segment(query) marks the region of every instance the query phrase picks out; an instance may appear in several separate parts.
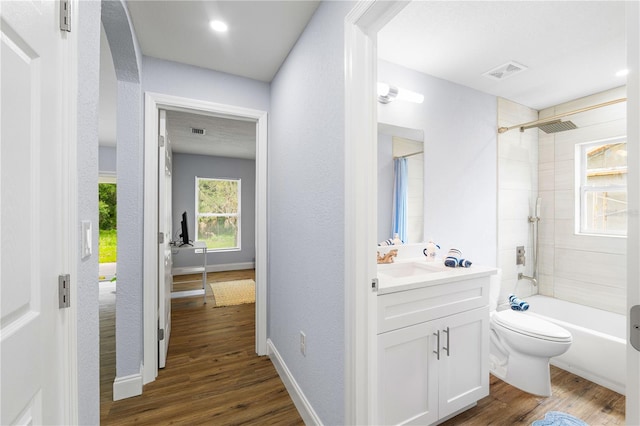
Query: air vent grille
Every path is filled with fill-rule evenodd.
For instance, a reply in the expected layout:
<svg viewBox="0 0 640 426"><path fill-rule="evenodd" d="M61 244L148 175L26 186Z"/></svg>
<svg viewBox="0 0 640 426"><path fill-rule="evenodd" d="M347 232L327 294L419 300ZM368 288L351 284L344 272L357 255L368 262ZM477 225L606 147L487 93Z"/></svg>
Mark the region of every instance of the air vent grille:
<svg viewBox="0 0 640 426"><path fill-rule="evenodd" d="M528 69L526 66L525 66L512 61L507 63L493 69L483 74L485 76L494 80L500 81L519 73Z"/></svg>
<svg viewBox="0 0 640 426"><path fill-rule="evenodd" d="M205 135L206 133L206 129L196 128L191 128L191 133L197 135Z"/></svg>

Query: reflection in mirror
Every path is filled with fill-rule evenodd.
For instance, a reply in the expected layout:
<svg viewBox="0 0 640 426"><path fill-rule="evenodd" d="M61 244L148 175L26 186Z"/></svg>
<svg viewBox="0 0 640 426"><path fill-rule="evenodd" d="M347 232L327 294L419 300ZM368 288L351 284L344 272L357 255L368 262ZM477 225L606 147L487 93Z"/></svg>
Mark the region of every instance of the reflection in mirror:
<svg viewBox="0 0 640 426"><path fill-rule="evenodd" d="M422 130L412 129L384 123L378 123L378 242L393 239L394 234L398 233L404 244L424 242L423 232L424 228L424 139Z"/></svg>

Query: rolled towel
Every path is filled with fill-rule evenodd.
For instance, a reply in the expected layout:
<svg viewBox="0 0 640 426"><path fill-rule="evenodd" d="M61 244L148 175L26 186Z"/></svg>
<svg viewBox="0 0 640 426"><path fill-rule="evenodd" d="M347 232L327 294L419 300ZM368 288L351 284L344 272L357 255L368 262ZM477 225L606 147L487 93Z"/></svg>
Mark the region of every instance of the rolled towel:
<svg viewBox="0 0 640 426"><path fill-rule="evenodd" d="M444 265L448 267L456 267L461 259L461 251L457 249L453 248L451 248L448 253L444 260Z"/></svg>
<svg viewBox="0 0 640 426"><path fill-rule="evenodd" d="M529 305L527 302L517 298L515 294L510 294L508 298L512 310L519 311L525 311L529 309Z"/></svg>
<svg viewBox="0 0 640 426"><path fill-rule="evenodd" d="M392 239L388 239L386 240L379 243L378 242L378 246L389 246L394 245L393 241Z"/></svg>
<svg viewBox="0 0 640 426"><path fill-rule="evenodd" d="M472 262L468 260L464 259L459 259L458 264L458 266L467 268L471 266L472 264Z"/></svg>

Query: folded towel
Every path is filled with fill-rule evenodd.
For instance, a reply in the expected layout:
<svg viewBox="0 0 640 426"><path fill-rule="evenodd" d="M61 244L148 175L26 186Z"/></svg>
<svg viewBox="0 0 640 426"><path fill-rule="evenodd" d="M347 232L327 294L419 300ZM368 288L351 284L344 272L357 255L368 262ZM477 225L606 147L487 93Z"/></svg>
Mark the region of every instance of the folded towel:
<svg viewBox="0 0 640 426"><path fill-rule="evenodd" d="M512 310L519 311L525 311L529 309L529 305L527 302L517 298L515 294L510 294L508 298Z"/></svg>
<svg viewBox="0 0 640 426"><path fill-rule="evenodd" d="M449 250L449 251L444 261L445 266L450 267L463 267L467 268L471 266L472 262L461 257L461 251L457 249L453 248Z"/></svg>

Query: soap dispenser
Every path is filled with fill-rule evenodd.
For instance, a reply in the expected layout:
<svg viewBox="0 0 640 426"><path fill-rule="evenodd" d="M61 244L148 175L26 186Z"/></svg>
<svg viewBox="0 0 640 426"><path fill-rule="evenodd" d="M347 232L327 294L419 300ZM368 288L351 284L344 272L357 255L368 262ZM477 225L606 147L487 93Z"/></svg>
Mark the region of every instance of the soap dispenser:
<svg viewBox="0 0 640 426"><path fill-rule="evenodd" d="M427 244L427 247L423 250L423 254L426 256L426 260L427 262L431 262L435 261L436 253L436 249L441 248L430 239Z"/></svg>
<svg viewBox="0 0 640 426"><path fill-rule="evenodd" d="M401 239L399 238L399 234L395 232L393 240L393 245L401 245L402 243Z"/></svg>

